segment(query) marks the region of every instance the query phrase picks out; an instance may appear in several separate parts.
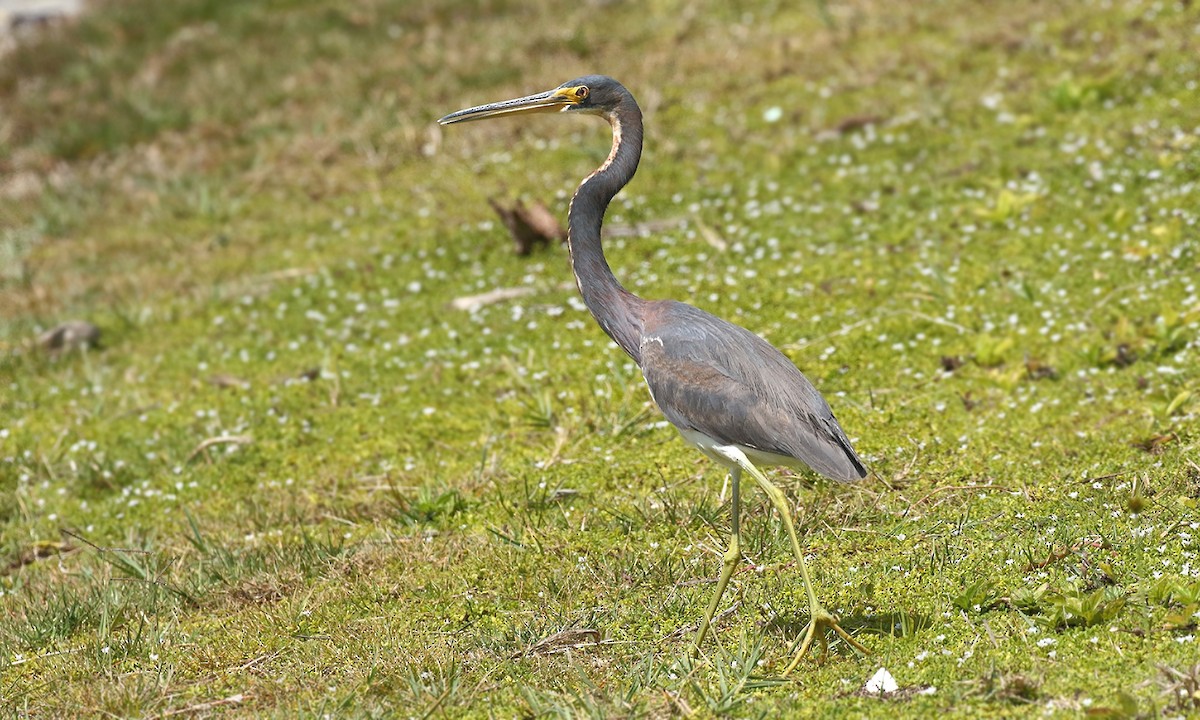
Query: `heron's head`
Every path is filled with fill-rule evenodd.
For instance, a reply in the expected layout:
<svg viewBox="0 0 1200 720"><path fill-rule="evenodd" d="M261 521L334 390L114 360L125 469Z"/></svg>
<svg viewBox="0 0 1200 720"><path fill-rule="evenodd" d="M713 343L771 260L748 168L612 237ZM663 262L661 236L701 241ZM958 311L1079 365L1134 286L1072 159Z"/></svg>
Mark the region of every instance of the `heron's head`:
<svg viewBox="0 0 1200 720"><path fill-rule="evenodd" d="M630 94L620 83L609 77L600 75L587 75L567 82L551 90L528 96L474 107L458 111L441 118L438 122L443 125L503 116L541 112L581 112L610 117L624 102L633 100Z"/></svg>

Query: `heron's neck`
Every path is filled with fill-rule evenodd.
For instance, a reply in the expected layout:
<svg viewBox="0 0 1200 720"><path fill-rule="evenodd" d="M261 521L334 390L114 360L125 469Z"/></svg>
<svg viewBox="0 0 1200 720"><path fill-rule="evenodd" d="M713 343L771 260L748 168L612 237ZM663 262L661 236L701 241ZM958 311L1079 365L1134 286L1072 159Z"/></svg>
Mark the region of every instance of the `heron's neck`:
<svg viewBox="0 0 1200 720"><path fill-rule="evenodd" d="M613 149L604 163L581 183L572 199L569 212L569 245L574 275L584 302L603 330L635 361L639 361L639 347L642 329L642 310L646 302L624 289L615 278L604 256L601 241L601 229L604 213L611 200L634 175L641 154L643 135L640 109L630 100L631 106L622 106L609 117L613 132Z"/></svg>

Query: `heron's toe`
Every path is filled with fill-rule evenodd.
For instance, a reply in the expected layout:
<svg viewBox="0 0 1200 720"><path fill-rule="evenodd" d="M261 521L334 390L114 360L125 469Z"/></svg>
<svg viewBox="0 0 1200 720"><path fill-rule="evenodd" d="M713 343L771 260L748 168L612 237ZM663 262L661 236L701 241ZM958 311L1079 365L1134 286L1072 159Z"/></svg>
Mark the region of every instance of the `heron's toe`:
<svg viewBox="0 0 1200 720"><path fill-rule="evenodd" d="M813 610L809 621L802 636L798 641L799 646L792 660L782 673L785 677L794 670L811 647L814 640L818 640L821 645L821 653L818 662L824 662L828 653L828 632L832 631L861 653L870 654L868 649L852 637L840 626L836 617L820 606L816 606Z"/></svg>

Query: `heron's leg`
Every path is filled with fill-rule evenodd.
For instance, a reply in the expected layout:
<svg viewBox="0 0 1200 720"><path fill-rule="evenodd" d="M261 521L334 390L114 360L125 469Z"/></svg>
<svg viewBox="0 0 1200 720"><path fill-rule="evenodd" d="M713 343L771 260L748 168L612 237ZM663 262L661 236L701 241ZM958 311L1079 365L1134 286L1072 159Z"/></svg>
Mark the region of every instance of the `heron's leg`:
<svg viewBox="0 0 1200 720"><path fill-rule="evenodd" d="M700 645L708 632L712 618L734 570L741 558L740 545L740 495L739 484L741 468L735 466L730 469L730 482L732 491L731 502L731 538L729 546L723 557L723 563L716 589L695 638L692 651L694 656L698 654Z"/></svg>
<svg viewBox="0 0 1200 720"><path fill-rule="evenodd" d="M752 475L757 483L767 494L783 521L791 542L810 604L810 620L792 662L783 671L784 676L788 674L798 665L800 660L810 647L814 639L819 637L823 649L822 657L827 650L827 641L823 629L831 629L860 652L869 653L867 649L855 640L838 625L837 618L825 609L817 599L797 537L786 498L781 490L771 482L739 451L741 458L738 463Z"/></svg>

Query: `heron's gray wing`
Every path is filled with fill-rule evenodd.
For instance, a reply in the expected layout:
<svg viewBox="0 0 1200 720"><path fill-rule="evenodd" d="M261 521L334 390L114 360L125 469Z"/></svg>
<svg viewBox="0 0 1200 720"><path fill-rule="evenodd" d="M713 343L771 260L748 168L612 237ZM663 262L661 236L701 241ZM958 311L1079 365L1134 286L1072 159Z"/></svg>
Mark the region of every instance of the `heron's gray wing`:
<svg viewBox="0 0 1200 720"><path fill-rule="evenodd" d="M656 302L646 315L640 346L641 367L652 396L669 421L681 428L695 430L721 442L794 458L831 479L847 481L865 477L866 471L825 400L788 358L757 335L684 303Z"/></svg>

